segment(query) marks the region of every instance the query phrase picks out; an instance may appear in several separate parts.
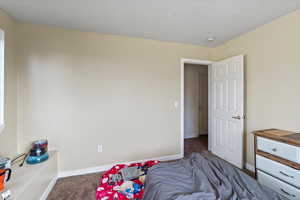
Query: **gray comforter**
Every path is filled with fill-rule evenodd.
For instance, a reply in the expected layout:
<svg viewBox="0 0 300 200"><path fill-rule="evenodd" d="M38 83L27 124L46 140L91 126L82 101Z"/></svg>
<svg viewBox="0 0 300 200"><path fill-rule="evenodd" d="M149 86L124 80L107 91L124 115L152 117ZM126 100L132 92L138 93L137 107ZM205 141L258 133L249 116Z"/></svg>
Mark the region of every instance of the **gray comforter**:
<svg viewBox="0 0 300 200"><path fill-rule="evenodd" d="M258 182L243 172L224 161L213 156L193 154L190 158L168 163L161 163L151 168L148 172L145 184L145 191L143 200L217 200L273 200L286 199L267 187L259 185Z"/></svg>

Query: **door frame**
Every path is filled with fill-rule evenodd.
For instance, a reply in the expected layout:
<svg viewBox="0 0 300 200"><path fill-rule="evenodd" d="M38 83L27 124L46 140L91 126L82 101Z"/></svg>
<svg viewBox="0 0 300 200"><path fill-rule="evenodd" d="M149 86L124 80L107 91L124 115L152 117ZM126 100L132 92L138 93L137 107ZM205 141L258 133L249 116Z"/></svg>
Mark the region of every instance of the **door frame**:
<svg viewBox="0 0 300 200"><path fill-rule="evenodd" d="M204 60L190 59L183 58L180 60L181 74L181 81L180 79L181 87L181 95L180 99L181 105L180 115L181 125L181 154L180 152L182 159L184 156L184 68L185 64L186 64L207 65L208 67L208 94L209 92L208 99L208 108L209 106L208 115L208 123L209 121L208 130L208 150L211 151L211 146L210 127L210 103L210 79L211 81L210 67L213 62L208 60Z"/></svg>

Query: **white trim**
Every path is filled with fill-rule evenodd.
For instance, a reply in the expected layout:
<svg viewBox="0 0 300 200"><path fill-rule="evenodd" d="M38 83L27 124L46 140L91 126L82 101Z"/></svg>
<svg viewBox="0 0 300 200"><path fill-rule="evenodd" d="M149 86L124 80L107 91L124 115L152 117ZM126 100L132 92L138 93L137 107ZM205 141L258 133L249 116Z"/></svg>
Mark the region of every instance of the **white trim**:
<svg viewBox="0 0 300 200"><path fill-rule="evenodd" d="M255 172L255 167L252 165L248 163L246 163L245 166L246 169L250 171Z"/></svg>
<svg viewBox="0 0 300 200"><path fill-rule="evenodd" d="M212 133L209 134L210 130L214 130L212 128L212 111L213 113L212 107L212 103L211 105L212 99L212 71L212 67L209 67L208 70L208 130L207 134L209 135L208 139L208 150L211 151L212 151L212 144L213 138ZM212 63L211 65L208 66L212 66Z"/></svg>
<svg viewBox="0 0 300 200"><path fill-rule="evenodd" d="M118 163L112 163L114 164L103 165L101 166L88 168L76 170L71 171L67 171L59 172L58 174L58 178L59 178L82 175L87 174L101 172L107 171L108 170L115 165L118 164ZM144 162L150 160L167 161L171 160L175 160L183 158L184 157L180 155L182 154L174 154L176 155L172 155L160 157L147 159L135 161L123 162L119 162L119 163L126 164L134 163L139 162Z"/></svg>
<svg viewBox="0 0 300 200"><path fill-rule="evenodd" d="M182 58L181 61L182 62L185 64L194 64L205 65L209 65L213 63L212 61L204 60L189 59Z"/></svg>
<svg viewBox="0 0 300 200"><path fill-rule="evenodd" d="M1 128L0 135L3 131L5 127L5 89L5 33L1 28L0 31L0 124Z"/></svg>
<svg viewBox="0 0 300 200"><path fill-rule="evenodd" d="M181 66L180 64L181 73L180 71L181 80L180 85L181 83L181 110L180 114L181 126L181 153L180 151L181 157L184 157L184 65L187 64L191 64L206 65L210 65L214 62L206 60L202 60L188 59L183 58L180 61ZM208 137L208 143L209 143L208 147L209 149L207 150L210 150L210 137ZM209 75L209 79L210 81L210 77ZM209 130L208 131L209 133Z"/></svg>
<svg viewBox="0 0 300 200"><path fill-rule="evenodd" d="M197 138L200 136L198 135L195 136L194 134L190 135L186 135L186 133L184 139L188 139Z"/></svg>
<svg viewBox="0 0 300 200"><path fill-rule="evenodd" d="M184 138L186 139L191 138L195 138L199 137L200 134L198 130L197 132L185 132Z"/></svg>
<svg viewBox="0 0 300 200"><path fill-rule="evenodd" d="M46 189L43 193L40 199L41 200L46 200L48 196L52 190L55 185L58 178L56 175L50 182Z"/></svg>

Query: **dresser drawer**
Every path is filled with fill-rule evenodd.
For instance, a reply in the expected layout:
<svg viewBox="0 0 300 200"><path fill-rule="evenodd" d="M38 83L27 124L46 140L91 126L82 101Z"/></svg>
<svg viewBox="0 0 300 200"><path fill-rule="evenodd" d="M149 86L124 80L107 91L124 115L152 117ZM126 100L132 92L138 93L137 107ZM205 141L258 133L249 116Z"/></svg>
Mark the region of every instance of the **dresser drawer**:
<svg viewBox="0 0 300 200"><path fill-rule="evenodd" d="M259 155L257 155L256 158L256 165L257 169L258 169L274 176L282 180L295 186L300 188L300 170L294 169L285 165L282 164L266 158Z"/></svg>
<svg viewBox="0 0 300 200"><path fill-rule="evenodd" d="M300 198L300 190L295 187L294 187L271 176L265 173L258 170L257 173L258 182L261 184L266 186L272 189L278 193L286 197L291 200L299 200Z"/></svg>
<svg viewBox="0 0 300 200"><path fill-rule="evenodd" d="M294 146L280 142L260 137L257 137L257 149L274 155L297 163L300 163L300 147Z"/></svg>

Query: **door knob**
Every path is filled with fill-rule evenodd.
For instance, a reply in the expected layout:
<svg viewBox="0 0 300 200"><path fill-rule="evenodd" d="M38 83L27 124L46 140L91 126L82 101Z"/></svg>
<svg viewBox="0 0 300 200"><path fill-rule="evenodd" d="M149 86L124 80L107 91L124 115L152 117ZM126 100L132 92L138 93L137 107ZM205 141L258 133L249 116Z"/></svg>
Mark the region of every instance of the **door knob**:
<svg viewBox="0 0 300 200"><path fill-rule="evenodd" d="M241 116L237 115L238 116L232 116L233 119L241 120Z"/></svg>

